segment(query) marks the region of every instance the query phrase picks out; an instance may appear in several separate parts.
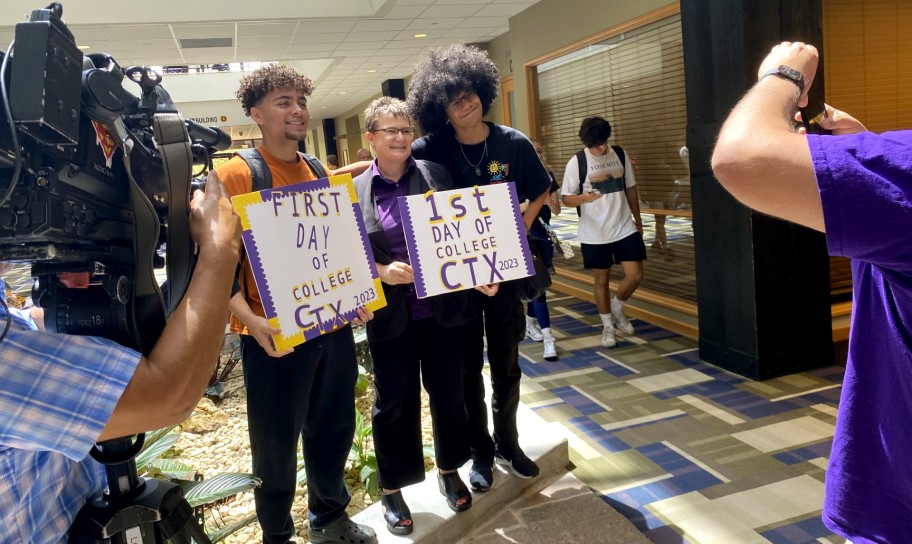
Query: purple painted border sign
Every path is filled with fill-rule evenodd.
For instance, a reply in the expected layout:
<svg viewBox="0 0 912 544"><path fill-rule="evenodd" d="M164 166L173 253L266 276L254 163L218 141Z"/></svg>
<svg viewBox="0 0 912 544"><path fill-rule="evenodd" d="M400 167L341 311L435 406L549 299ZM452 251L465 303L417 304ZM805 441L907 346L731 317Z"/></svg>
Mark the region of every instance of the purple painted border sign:
<svg viewBox="0 0 912 544"><path fill-rule="evenodd" d="M514 184L509 182L484 186L399 197L401 213L409 255L414 272L417 297L423 298L482 285L518 279L535 274Z"/></svg>
<svg viewBox="0 0 912 544"><path fill-rule="evenodd" d="M384 307L386 303L351 176L347 174L232 197L232 203L241 219L244 243L267 319L283 332L273 337L276 348L281 351L342 327L357 316L357 308L364 307L374 310Z"/></svg>

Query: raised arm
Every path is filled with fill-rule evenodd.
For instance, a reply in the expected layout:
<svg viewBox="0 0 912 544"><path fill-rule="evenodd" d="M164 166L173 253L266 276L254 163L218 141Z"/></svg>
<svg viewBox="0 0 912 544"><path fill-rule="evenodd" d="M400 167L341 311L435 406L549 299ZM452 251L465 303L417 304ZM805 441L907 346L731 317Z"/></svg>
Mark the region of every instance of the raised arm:
<svg viewBox="0 0 912 544"><path fill-rule="evenodd" d="M148 357L143 357L100 436L99 441L130 435L178 423L186 418L198 403L214 367L223 339L234 272L240 245L240 224L222 184L215 173L209 173L205 195L198 191L194 196L191 213L191 232L199 247L199 259L188 289L181 302L169 319L159 339Z"/></svg>
<svg viewBox="0 0 912 544"><path fill-rule="evenodd" d="M774 47L761 65L758 76L783 64L803 74L804 88L802 93L794 82L775 75L762 77L736 106L722 127L712 160L712 168L718 180L733 196L746 205L759 211L819 230L824 231L823 213L810 151L805 135L795 132L792 123L797 107L807 103L807 92L813 83L819 59L817 49L808 44L785 42Z"/></svg>
<svg viewBox="0 0 912 544"><path fill-rule="evenodd" d="M332 176L348 173L355 177L361 174L366 170L371 167L373 161L359 161L338 168L330 172Z"/></svg>

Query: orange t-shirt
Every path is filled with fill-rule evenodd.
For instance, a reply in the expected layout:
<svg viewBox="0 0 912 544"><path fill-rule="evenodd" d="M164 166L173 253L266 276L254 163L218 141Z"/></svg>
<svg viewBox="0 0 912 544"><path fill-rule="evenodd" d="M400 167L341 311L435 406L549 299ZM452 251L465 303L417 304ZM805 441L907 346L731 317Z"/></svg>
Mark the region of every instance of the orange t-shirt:
<svg viewBox="0 0 912 544"><path fill-rule="evenodd" d="M281 187L307 181L313 181L317 179L316 175L312 172L305 161L299 157L296 163L288 163L268 153L263 147L256 148L266 161L271 173L273 187ZM252 175L246 162L240 156L235 156L226 163L215 170L226 187L229 196L233 196L252 192ZM243 258L240 281L247 302L255 314L265 318L265 313L249 262L246 258ZM232 314L230 320L231 331L247 335L247 329L237 317ZM294 262L288 264L294 267Z"/></svg>

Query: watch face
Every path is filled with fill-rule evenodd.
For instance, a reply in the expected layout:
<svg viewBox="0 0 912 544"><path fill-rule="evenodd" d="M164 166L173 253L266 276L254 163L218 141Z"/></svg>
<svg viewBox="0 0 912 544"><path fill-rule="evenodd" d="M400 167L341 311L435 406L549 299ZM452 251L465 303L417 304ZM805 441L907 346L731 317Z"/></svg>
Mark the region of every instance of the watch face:
<svg viewBox="0 0 912 544"><path fill-rule="evenodd" d="M793 80L798 81L803 79L801 72L798 71L788 66L783 65L779 67L779 72L784 75Z"/></svg>

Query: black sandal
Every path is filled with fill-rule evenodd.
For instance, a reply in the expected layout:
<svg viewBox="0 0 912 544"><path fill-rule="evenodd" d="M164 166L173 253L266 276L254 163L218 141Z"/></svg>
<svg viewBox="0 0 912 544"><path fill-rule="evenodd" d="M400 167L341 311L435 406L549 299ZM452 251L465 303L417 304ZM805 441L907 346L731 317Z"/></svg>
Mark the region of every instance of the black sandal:
<svg viewBox="0 0 912 544"><path fill-rule="evenodd" d="M438 472L438 484L440 493L444 496L449 507L455 512L461 512L469 509L472 504L472 497L468 489L460 477L457 471L446 473ZM459 500L464 500L460 505Z"/></svg>
<svg viewBox="0 0 912 544"><path fill-rule="evenodd" d="M401 490L391 494L381 494L381 502L383 510L383 515L386 522L388 530L395 535L407 535L412 533L413 529L413 525L410 511L402 495Z"/></svg>

